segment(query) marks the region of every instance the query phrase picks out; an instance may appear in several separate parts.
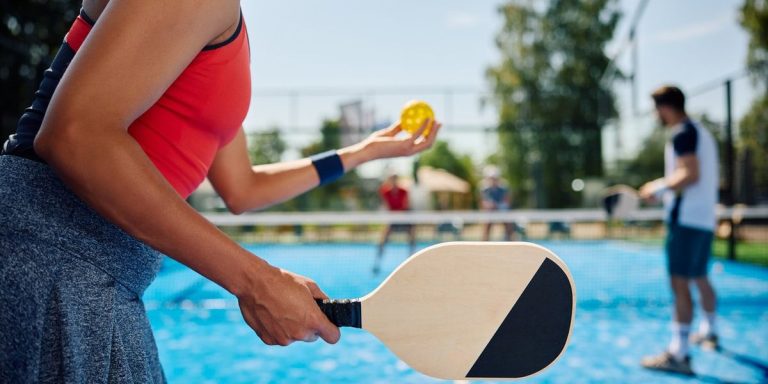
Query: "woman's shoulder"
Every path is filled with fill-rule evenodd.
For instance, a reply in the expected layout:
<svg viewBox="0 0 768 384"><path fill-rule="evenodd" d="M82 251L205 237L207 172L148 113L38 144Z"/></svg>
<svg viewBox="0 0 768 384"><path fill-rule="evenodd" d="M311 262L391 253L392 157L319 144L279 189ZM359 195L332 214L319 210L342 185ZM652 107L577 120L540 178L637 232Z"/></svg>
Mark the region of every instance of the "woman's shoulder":
<svg viewBox="0 0 768 384"><path fill-rule="evenodd" d="M190 1L189 8L198 14L206 17L212 23L219 25L220 34L212 36L208 45L214 45L229 39L238 28L241 20L240 4L240 0L218 0L214 2L208 1ZM94 23L100 18L110 4L111 0L84 0L82 4L83 13L88 15L90 20ZM164 0L170 3L172 7L177 8L181 6L176 0ZM155 6L162 7L163 0L153 0Z"/></svg>

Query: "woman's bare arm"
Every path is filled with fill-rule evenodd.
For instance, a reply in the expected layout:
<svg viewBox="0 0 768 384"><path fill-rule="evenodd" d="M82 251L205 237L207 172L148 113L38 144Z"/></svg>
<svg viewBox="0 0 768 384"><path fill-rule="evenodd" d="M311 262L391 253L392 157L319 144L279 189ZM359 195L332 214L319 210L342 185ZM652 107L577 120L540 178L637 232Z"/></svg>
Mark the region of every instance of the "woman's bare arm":
<svg viewBox="0 0 768 384"><path fill-rule="evenodd" d="M209 172L208 176L212 184L232 212L237 214L250 210L261 209L287 200L318 186L319 178L309 158L272 164L259 165L251 167L247 152L245 136L242 129L233 141L219 151ZM398 123L374 133L362 142L338 150L345 172L353 169L363 163L371 160L392 157L413 155L428 148L434 143L441 126L439 122L434 122L434 127L426 137L420 137L428 123L412 136L400 134L401 129Z"/></svg>
<svg viewBox="0 0 768 384"><path fill-rule="evenodd" d="M317 308L311 294L322 296L318 288L311 282L273 267L241 248L187 205L157 170L127 130L131 123L153 105L206 44L231 26L240 11L238 1L111 0L73 61L55 93L35 144L36 152L49 163L72 190L99 213L138 239L194 269L238 296L245 319L264 341L271 344L287 344L294 340L311 339L318 333L326 340L336 342L339 330L332 326Z"/></svg>

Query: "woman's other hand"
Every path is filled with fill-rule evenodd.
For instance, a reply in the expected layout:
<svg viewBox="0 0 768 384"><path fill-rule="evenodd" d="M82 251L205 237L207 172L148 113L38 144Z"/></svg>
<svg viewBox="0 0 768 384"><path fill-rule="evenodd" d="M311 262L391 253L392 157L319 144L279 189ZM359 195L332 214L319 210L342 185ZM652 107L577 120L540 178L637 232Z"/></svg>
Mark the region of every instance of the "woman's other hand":
<svg viewBox="0 0 768 384"><path fill-rule="evenodd" d="M373 133L360 143L342 149L338 152L342 159L346 170L351 169L365 162L378 159L406 156L417 154L431 147L435 141L442 125L438 120L427 119L417 131L412 134L403 133L403 130L399 122ZM425 136L424 133L431 124L432 126Z"/></svg>

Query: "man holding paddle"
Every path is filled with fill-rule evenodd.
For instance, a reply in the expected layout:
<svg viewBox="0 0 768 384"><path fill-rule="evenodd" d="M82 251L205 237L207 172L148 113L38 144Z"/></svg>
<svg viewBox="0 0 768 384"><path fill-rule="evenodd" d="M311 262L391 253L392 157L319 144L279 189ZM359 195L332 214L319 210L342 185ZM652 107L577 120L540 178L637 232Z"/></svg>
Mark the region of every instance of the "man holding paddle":
<svg viewBox="0 0 768 384"><path fill-rule="evenodd" d="M640 196L647 201L662 200L666 211L667 232L666 251L669 275L674 297L675 312L672 339L667 349L661 355L643 358L642 365L646 368L693 375L688 352L690 328L693 315L693 305L689 285L694 282L699 291L704 314L699 332L692 339L703 346L716 349L718 341L715 326L716 296L707 276L716 219L715 208L718 197L718 164L717 145L711 134L690 119L685 112L685 96L679 88L665 85L652 94L658 116L662 124L671 131L671 140L667 143L665 151L665 177L644 184L640 191Z"/></svg>

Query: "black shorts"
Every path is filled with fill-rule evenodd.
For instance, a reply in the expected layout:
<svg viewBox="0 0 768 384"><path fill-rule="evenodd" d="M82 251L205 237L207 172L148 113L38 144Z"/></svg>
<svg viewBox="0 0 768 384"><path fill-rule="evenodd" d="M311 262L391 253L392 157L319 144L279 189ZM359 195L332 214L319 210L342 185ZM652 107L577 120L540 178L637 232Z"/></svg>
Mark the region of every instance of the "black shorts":
<svg viewBox="0 0 768 384"><path fill-rule="evenodd" d="M711 256L713 237L713 232L704 230L687 227L676 224L669 224L668 229L666 243L666 253L669 273L673 276L693 278L703 277L707 275L709 260Z"/></svg>

